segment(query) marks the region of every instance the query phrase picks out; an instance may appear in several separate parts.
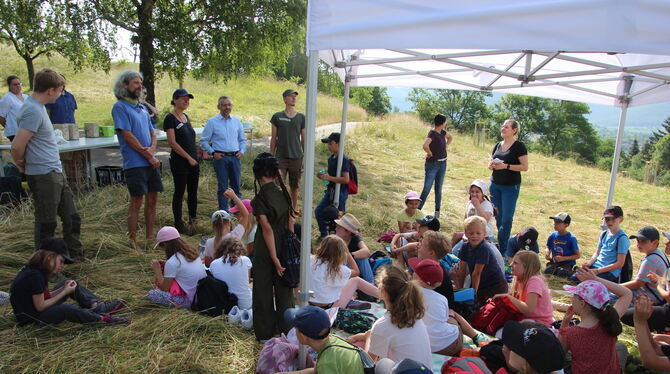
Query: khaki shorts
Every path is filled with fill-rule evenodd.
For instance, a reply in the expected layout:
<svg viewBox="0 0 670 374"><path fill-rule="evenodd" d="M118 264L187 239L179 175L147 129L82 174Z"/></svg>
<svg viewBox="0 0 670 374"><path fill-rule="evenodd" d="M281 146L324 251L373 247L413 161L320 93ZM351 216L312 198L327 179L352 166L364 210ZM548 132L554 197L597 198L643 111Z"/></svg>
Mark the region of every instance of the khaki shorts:
<svg viewBox="0 0 670 374"><path fill-rule="evenodd" d="M282 178L286 181L286 175L288 172L288 179L290 188L294 189L299 188L300 181L302 170L303 159L279 158L278 161L280 170L282 174Z"/></svg>

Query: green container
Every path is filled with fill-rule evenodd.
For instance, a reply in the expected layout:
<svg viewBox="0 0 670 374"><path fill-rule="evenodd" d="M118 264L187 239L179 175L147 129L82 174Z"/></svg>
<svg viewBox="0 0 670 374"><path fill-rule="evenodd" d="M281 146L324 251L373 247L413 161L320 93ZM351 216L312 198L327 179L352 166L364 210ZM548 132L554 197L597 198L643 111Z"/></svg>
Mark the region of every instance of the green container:
<svg viewBox="0 0 670 374"><path fill-rule="evenodd" d="M100 126L99 129L100 129L100 133L102 137L111 137L115 135L114 128L113 126Z"/></svg>

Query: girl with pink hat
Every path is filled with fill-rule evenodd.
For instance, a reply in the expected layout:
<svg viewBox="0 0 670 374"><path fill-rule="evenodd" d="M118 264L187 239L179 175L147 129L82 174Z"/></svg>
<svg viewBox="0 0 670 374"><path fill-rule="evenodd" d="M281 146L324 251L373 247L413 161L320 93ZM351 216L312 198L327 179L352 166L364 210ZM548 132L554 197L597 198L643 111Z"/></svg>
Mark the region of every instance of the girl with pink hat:
<svg viewBox="0 0 670 374"><path fill-rule="evenodd" d="M413 191L409 191L404 197L405 207L396 215L398 223L398 229L400 233L415 231L418 229L417 219L423 219L425 215L418 207L422 200L417 192Z"/></svg>

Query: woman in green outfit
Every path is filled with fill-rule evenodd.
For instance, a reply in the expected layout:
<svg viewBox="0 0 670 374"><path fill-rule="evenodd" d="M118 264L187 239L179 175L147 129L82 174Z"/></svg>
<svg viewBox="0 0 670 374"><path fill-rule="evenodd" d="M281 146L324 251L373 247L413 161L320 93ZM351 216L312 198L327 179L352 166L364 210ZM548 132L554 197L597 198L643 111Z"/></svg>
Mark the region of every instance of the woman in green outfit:
<svg viewBox="0 0 670 374"><path fill-rule="evenodd" d="M276 158L268 153L260 153L254 161L253 170L255 181L260 187L251 203L259 228L256 233L254 244L253 272L254 276L253 295L253 325L256 338L261 341L269 339L278 332L288 333L289 328L284 321L283 315L285 310L294 306L293 291L279 280L285 269L280 264L279 255L285 235L287 229L293 231L293 223L294 211L289 193L280 175L278 162Z"/></svg>

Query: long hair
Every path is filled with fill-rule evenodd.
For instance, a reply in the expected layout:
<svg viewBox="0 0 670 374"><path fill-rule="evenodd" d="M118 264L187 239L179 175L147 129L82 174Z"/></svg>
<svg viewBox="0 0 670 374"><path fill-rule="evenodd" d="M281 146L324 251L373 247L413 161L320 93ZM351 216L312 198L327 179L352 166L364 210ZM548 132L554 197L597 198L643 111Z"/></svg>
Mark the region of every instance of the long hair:
<svg viewBox="0 0 670 374"><path fill-rule="evenodd" d="M616 337L622 333L622 327L620 317L618 313L615 308L611 305L607 305L602 309L598 309L586 302L585 302L587 306L591 309L591 311L597 318L606 331L609 336Z"/></svg>
<svg viewBox="0 0 670 374"><path fill-rule="evenodd" d="M244 244L245 242L245 244L249 242L249 236L251 233L253 229L257 224L257 222L254 214L249 214L247 227L246 225L245 230L245 231L241 239Z"/></svg>
<svg viewBox="0 0 670 374"><path fill-rule="evenodd" d="M160 243L165 251L166 259L168 259L176 253L181 253L189 263L199 258L199 253L197 249L191 246L185 241L181 237Z"/></svg>
<svg viewBox="0 0 670 374"><path fill-rule="evenodd" d="M316 258L315 265L320 264L327 264L328 268L327 273L329 278L333 280L341 274L341 270L340 267L346 262L348 249L343 239L342 239L336 235L332 235L332 234L325 237L321 242L315 253Z"/></svg>
<svg viewBox="0 0 670 374"><path fill-rule="evenodd" d="M246 255L246 249L243 243L239 239L230 237L232 238L227 238L221 241L219 245L215 249L215 253L214 258L222 258L222 263L229 263L232 265L236 264L239 257Z"/></svg>
<svg viewBox="0 0 670 374"><path fill-rule="evenodd" d="M143 80L143 76L140 72L132 70L126 70L119 74L115 82L113 90L115 96L118 100L122 100L124 98L130 97L129 90L128 92L127 87L123 86L126 85L133 79L137 77Z"/></svg>
<svg viewBox="0 0 670 374"><path fill-rule="evenodd" d="M232 226L232 222L229 220L225 220L220 216L218 216L215 221L212 222L212 228L214 235L214 239L213 248L217 248L220 244L224 237L230 230ZM228 232L224 231L228 225Z"/></svg>
<svg viewBox="0 0 670 374"><path fill-rule="evenodd" d="M295 217L295 213L289 191L286 187L279 171L279 167L278 160L271 154L267 152L262 152L254 159L253 166L253 171L255 179L254 182L254 192L257 193L257 183L262 177L273 178L279 185L288 204L290 217Z"/></svg>
<svg viewBox="0 0 670 374"><path fill-rule="evenodd" d="M429 230L423 234L421 241L421 246L433 251L437 257L441 259L444 256L451 251L451 244L449 240L444 233Z"/></svg>
<svg viewBox="0 0 670 374"><path fill-rule="evenodd" d="M29 259L27 265L28 266L38 269L47 275L53 273L55 266L55 262L59 254L55 252L41 249L34 252Z"/></svg>
<svg viewBox="0 0 670 374"><path fill-rule="evenodd" d="M539 276L544 280L541 270L541 262L538 254L529 250L519 250L514 256L513 260L516 259L524 266L525 270L521 278L514 276L512 284L510 288L510 294L516 298L520 298L525 295L528 280L534 276Z"/></svg>
<svg viewBox="0 0 670 374"><path fill-rule="evenodd" d="M420 287L416 281L412 280L406 272L394 266L387 266L382 268L377 278L377 283L381 292L385 292L388 297L390 305L386 305L391 317L392 324L399 328L409 328L413 327L416 321L422 319L425 313L425 309L422 291Z"/></svg>

